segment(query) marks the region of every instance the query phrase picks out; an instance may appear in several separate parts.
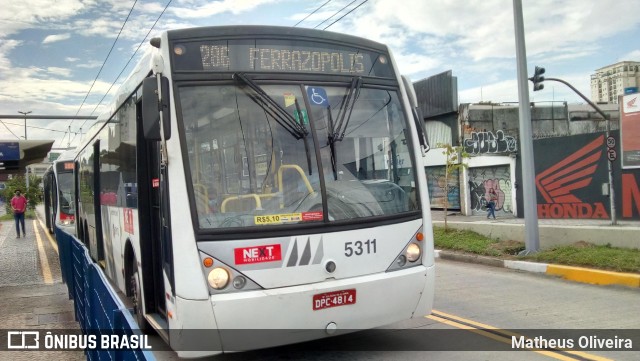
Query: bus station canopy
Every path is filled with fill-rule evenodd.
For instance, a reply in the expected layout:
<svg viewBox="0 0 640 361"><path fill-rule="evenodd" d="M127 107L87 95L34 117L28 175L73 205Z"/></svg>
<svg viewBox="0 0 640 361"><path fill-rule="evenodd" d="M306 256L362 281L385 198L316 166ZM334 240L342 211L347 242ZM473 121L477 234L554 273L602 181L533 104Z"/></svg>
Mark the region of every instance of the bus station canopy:
<svg viewBox="0 0 640 361"><path fill-rule="evenodd" d="M25 173L26 166L33 164L43 163L52 147L54 140L26 140L6 141L0 140L0 174L16 174Z"/></svg>

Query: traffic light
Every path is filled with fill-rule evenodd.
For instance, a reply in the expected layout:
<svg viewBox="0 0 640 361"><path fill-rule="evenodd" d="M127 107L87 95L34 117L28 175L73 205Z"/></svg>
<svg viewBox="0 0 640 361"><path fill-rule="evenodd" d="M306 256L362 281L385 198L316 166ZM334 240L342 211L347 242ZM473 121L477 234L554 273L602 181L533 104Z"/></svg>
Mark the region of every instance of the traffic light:
<svg viewBox="0 0 640 361"><path fill-rule="evenodd" d="M543 90L544 86L542 83L545 79L546 78L542 75L545 73L545 68L536 66L534 74L532 78L529 79L533 82L533 91Z"/></svg>

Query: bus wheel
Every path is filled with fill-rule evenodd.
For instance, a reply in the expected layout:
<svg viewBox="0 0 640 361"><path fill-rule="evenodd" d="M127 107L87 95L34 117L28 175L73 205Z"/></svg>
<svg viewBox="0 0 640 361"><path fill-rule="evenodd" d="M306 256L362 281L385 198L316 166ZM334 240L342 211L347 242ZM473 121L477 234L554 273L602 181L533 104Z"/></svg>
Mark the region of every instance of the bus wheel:
<svg viewBox="0 0 640 361"><path fill-rule="evenodd" d="M132 268L133 272L130 281L130 288L131 300L133 304L133 309L135 318L138 325L141 331L145 333L150 330L150 326L145 318L143 313L142 302L142 292L140 278L140 274L137 267L137 262L134 260Z"/></svg>

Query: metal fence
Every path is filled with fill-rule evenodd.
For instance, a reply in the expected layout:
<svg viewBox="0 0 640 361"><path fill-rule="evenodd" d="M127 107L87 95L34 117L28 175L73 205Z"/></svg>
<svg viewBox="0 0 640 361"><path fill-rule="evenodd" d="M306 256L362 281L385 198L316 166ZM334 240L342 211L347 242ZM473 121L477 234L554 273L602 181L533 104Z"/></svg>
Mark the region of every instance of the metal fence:
<svg viewBox="0 0 640 361"><path fill-rule="evenodd" d="M118 335L141 335L141 332L129 311L115 293L99 267L93 263L86 248L74 237L56 227L55 233L59 249L60 266L63 280L67 285L69 296L74 302L75 317L84 334L93 334L99 337L103 334ZM113 361L144 360L155 360L151 352L139 349L129 349L125 350L85 350L88 360L109 360Z"/></svg>

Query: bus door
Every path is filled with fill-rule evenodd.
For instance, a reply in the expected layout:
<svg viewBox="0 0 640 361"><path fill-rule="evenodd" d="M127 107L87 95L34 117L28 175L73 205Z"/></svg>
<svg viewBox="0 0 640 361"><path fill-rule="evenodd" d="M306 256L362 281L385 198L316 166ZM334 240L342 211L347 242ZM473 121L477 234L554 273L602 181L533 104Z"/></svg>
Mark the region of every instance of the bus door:
<svg viewBox="0 0 640 361"><path fill-rule="evenodd" d="M169 226L169 220L168 185L166 167L160 164L160 142L144 139L143 133L140 126L138 134L138 173L139 195L140 199L138 206L139 212L140 238L145 298L145 308L148 314L156 313L166 319L166 298L173 297L173 267Z"/></svg>
<svg viewBox="0 0 640 361"><path fill-rule="evenodd" d="M93 238L91 237L91 233L88 235L91 245L89 249L91 256L103 269L105 268L104 255L104 251L102 227L102 218L100 192L100 160L99 156L100 152L100 141L98 140L93 145L93 185L94 223Z"/></svg>

